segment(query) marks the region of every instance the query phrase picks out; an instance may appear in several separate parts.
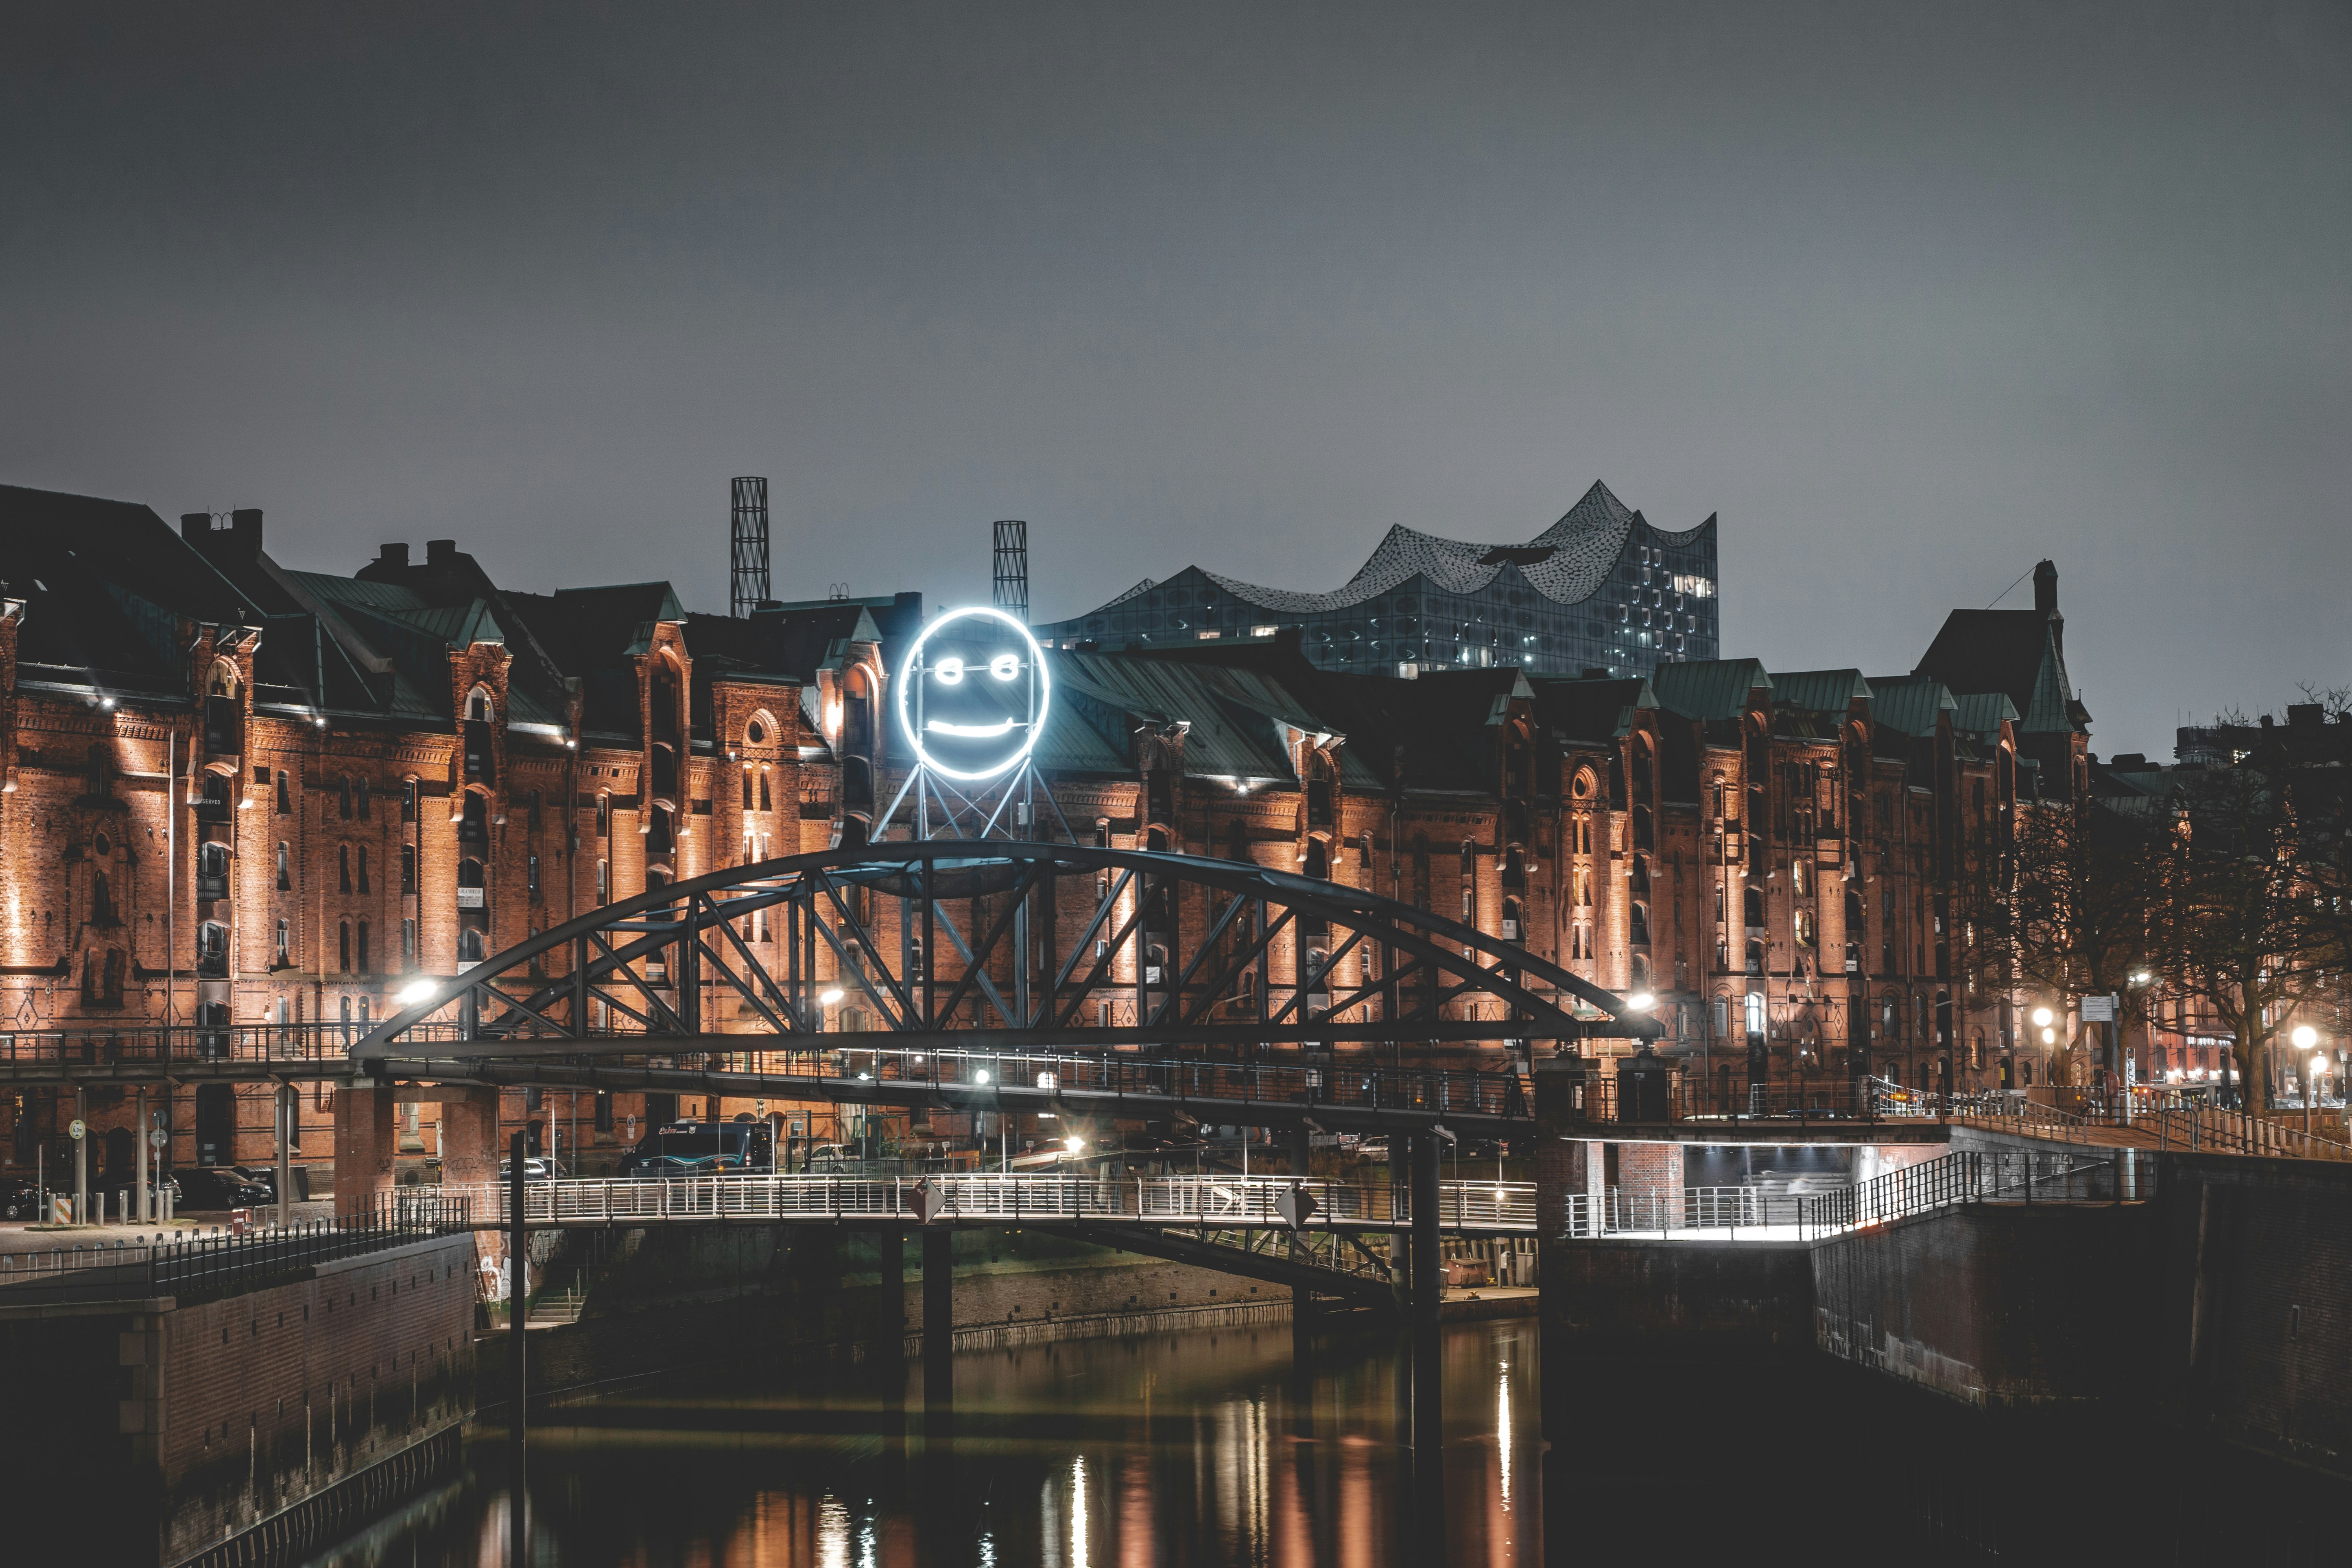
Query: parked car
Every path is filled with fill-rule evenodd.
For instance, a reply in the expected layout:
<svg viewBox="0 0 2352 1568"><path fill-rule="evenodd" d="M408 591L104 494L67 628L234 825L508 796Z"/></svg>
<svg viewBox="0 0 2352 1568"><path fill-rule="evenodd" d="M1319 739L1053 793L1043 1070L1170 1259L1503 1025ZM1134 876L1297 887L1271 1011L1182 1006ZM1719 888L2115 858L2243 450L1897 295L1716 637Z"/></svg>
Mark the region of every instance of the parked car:
<svg viewBox="0 0 2352 1568"><path fill-rule="evenodd" d="M195 1167L175 1173L181 1194L176 1206L189 1211L268 1206L276 1202L271 1188L254 1183L229 1167Z"/></svg>
<svg viewBox="0 0 2352 1568"><path fill-rule="evenodd" d="M558 1162L545 1156L528 1156L525 1161L525 1182L533 1182L562 1178L565 1173ZM501 1160L499 1170L499 1181L504 1182L509 1179L511 1172L511 1160Z"/></svg>
<svg viewBox="0 0 2352 1568"><path fill-rule="evenodd" d="M39 1190L34 1182L12 1178L0 1183L0 1218L14 1219L32 1219L39 1217Z"/></svg>

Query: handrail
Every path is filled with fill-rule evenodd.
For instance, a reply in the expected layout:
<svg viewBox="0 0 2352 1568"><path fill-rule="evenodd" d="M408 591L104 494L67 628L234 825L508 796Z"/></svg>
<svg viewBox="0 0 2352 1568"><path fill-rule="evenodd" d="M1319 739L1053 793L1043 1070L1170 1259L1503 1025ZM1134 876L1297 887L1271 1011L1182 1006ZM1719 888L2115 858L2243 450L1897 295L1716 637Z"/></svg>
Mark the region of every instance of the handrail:
<svg viewBox="0 0 2352 1568"><path fill-rule="evenodd" d="M81 1247L40 1253L0 1255L0 1305L34 1300L121 1300L175 1296L185 1301L236 1295L321 1263L362 1255L471 1228L468 1194L396 1193L356 1215L234 1234L159 1233L155 1242L93 1246L85 1259Z"/></svg>
<svg viewBox="0 0 2352 1568"><path fill-rule="evenodd" d="M1298 1230L1393 1229L1412 1222L1408 1192L1386 1183L1351 1184L1313 1179L1202 1175L1133 1178L1133 1186L1102 1174L945 1173L923 1177L845 1177L834 1174L740 1174L669 1178L570 1178L525 1184L525 1224L540 1226L730 1219L785 1221L887 1218L917 1223L911 1194L919 1188L937 1196L944 1220L1020 1222L1116 1220L1174 1228L1292 1229L1278 1205L1293 1192L1312 1200ZM1534 1183L1454 1180L1440 1185L1442 1230L1534 1232L1538 1221ZM488 1214L504 1215L507 1184L503 1182L438 1188Z"/></svg>

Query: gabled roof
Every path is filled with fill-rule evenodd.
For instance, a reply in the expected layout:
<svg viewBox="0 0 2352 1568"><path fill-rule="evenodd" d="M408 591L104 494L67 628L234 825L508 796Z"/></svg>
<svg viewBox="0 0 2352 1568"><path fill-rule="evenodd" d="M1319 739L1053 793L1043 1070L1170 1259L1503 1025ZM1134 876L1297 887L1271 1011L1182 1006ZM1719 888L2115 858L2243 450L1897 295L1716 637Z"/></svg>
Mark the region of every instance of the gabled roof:
<svg viewBox="0 0 2352 1568"><path fill-rule="evenodd" d="M1941 713L1958 711L1958 704L1951 692L1939 681L1916 675L1869 677L1874 722L1879 729L1915 738L1925 738L1936 734Z"/></svg>
<svg viewBox="0 0 2352 1568"><path fill-rule="evenodd" d="M1776 684L1759 660L1748 658L1662 664L1650 679L1661 709L1684 718L1706 721L1735 720L1747 711L1749 691L1758 689L1772 689Z"/></svg>
<svg viewBox="0 0 2352 1568"><path fill-rule="evenodd" d="M1955 728L1969 733L1986 737L1996 736L2003 721L2014 722L2020 717L2005 692L1967 693L1955 698Z"/></svg>
<svg viewBox="0 0 2352 1568"><path fill-rule="evenodd" d="M1858 669L1832 669L1776 673L1771 677L1772 702L1776 708L1790 708L1813 713L1844 715L1854 700L1870 700L1874 690Z"/></svg>
<svg viewBox="0 0 2352 1568"><path fill-rule="evenodd" d="M2087 728L2088 716L2074 700L2063 655L2063 621L2056 614L2037 610L1952 610L1913 673L1938 679L1956 694L2003 692L2021 717L2019 728L2025 732L2071 732Z"/></svg>
<svg viewBox="0 0 2352 1568"><path fill-rule="evenodd" d="M0 485L0 580L27 605L18 644L19 680L85 685L157 697L185 696L188 679L178 635L180 617L218 625L260 625L262 613L173 528L145 505Z"/></svg>
<svg viewBox="0 0 2352 1568"><path fill-rule="evenodd" d="M1538 721L1570 742L1599 742L1619 738L1630 732L1635 713L1643 710L1658 710L1663 704L1649 681L1639 678L1568 677L1532 677Z"/></svg>

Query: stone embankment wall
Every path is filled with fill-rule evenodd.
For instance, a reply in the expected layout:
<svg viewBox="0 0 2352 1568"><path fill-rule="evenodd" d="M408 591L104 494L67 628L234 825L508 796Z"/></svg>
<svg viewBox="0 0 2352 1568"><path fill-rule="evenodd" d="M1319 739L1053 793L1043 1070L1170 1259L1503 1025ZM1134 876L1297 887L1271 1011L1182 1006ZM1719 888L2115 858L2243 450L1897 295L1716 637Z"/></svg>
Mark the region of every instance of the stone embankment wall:
<svg viewBox="0 0 2352 1568"><path fill-rule="evenodd" d="M2227 1440L2343 1474L2352 1474L2352 1167L2326 1162L2180 1154L2165 1160L2159 1211L2164 1263L2162 1296L2150 1305L2161 1335L2157 1375L2185 1419Z"/></svg>
<svg viewBox="0 0 2352 1568"><path fill-rule="evenodd" d="M2314 1161L2166 1153L2142 1159L2153 1174L2145 1203L1984 1204L1922 1215L1806 1246L1693 1241L1548 1242L1543 1249L1543 1320L1547 1355L1774 1356L1819 1351L1972 1405L2021 1409L2104 1408L2184 1426L2340 1475L2352 1475L2352 1166Z"/></svg>
<svg viewBox="0 0 2352 1568"><path fill-rule="evenodd" d="M2150 1205L1979 1205L1906 1219L1818 1244L1811 1254L1816 1342L1822 1351L1975 1405L2023 1405L2092 1400L2126 1394L2145 1381L2155 1344L2147 1305L2155 1297L2157 1216Z"/></svg>

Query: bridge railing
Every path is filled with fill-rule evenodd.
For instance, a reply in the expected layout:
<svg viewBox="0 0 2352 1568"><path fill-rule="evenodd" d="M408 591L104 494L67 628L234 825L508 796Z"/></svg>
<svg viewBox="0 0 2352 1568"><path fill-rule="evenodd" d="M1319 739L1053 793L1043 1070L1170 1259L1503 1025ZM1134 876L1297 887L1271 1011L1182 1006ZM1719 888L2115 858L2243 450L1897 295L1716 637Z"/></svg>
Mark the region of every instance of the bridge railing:
<svg viewBox="0 0 2352 1568"><path fill-rule="evenodd" d="M672 1221L893 1219L917 1224L921 1192L935 1197L943 1219L1029 1222L1098 1219L1205 1228L1286 1228L1280 1200L1296 1187L1315 1200L1302 1228L1389 1228L1411 1223L1404 1194L1385 1184L1355 1184L1265 1177L1196 1176L1119 1178L1107 1172L1100 1174L971 1173L906 1177L865 1177L830 1174L709 1176L625 1179L573 1178L525 1184L525 1217L528 1225L667 1223ZM1440 1226L1448 1230L1535 1231L1535 1186L1530 1183L1449 1182L1440 1185ZM467 1202L484 1225L503 1224L509 1194L505 1183L446 1186L434 1190Z"/></svg>

